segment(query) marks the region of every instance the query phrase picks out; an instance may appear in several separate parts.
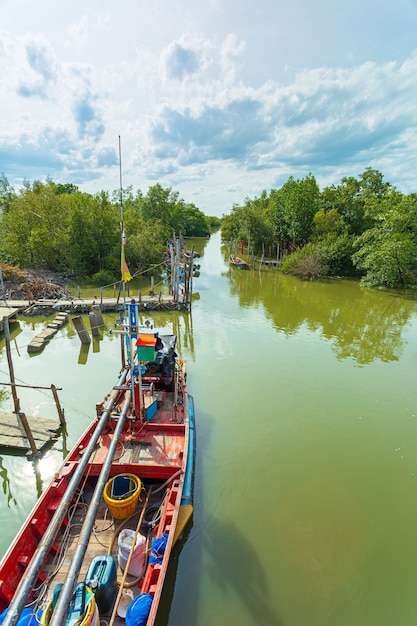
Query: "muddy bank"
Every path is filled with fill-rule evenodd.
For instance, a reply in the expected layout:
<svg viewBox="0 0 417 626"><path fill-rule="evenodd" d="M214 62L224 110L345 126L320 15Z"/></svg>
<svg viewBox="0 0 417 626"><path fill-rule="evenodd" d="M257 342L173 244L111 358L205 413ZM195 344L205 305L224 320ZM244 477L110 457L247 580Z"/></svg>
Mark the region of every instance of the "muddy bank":
<svg viewBox="0 0 417 626"><path fill-rule="evenodd" d="M19 270L19 277L10 280L4 279L4 292L3 297L9 300L27 300L29 301L43 299L57 299L69 296L68 285L76 280L76 277L43 269L30 269L28 270Z"/></svg>

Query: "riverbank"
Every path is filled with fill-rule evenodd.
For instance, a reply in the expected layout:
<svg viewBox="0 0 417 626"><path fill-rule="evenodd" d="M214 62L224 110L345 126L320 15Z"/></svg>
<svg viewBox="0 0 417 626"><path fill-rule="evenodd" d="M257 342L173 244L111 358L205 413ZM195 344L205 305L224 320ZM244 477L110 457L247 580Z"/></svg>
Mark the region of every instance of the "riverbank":
<svg viewBox="0 0 417 626"><path fill-rule="evenodd" d="M4 287L3 300L12 300L16 301L21 300L32 301L45 298L50 299L56 299L70 296L69 289L69 285L77 280L76 276L39 268L20 270L8 274L3 268L4 277L3 281Z"/></svg>

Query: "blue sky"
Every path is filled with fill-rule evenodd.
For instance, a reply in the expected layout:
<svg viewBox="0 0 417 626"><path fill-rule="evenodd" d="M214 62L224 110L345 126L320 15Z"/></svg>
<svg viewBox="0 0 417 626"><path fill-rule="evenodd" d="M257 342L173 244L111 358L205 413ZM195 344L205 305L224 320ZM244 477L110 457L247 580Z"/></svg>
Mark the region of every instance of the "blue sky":
<svg viewBox="0 0 417 626"><path fill-rule="evenodd" d="M377 169L404 194L417 191L417 0L399 0L389 3L373 0L180 0L41 0L0 0L0 170L17 189L25 179L70 182L91 193L119 188L118 140L121 136L123 184L145 192L156 182L176 190L186 202L192 202L207 214L221 216L248 198L283 185L290 176L301 178L312 172L321 188L340 181L343 176L357 176L370 166Z"/></svg>

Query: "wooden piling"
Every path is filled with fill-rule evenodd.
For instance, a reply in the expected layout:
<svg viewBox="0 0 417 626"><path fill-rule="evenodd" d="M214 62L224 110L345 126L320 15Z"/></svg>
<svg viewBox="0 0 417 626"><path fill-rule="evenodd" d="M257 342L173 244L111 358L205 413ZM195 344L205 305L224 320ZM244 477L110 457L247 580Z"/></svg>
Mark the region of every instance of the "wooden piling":
<svg viewBox="0 0 417 626"><path fill-rule="evenodd" d="M102 313L101 308L99 305L92 305L91 310L92 308L92 311L95 315L99 326L105 326Z"/></svg>
<svg viewBox="0 0 417 626"><path fill-rule="evenodd" d="M55 385L51 384L51 390L55 401L61 426L65 427L66 426L66 422L65 418L64 411L61 406L57 391L57 389Z"/></svg>
<svg viewBox="0 0 417 626"><path fill-rule="evenodd" d="M20 401L18 397L15 382L14 371L11 354L10 341L10 335L8 317L3 317L3 323L6 345L6 351L9 370L12 393L14 404L14 411L18 419L22 425L31 448L33 454L37 455L37 447L25 414L20 411Z"/></svg>
<svg viewBox="0 0 417 626"><path fill-rule="evenodd" d="M88 315L90 324L91 332L93 336L99 336L100 332L98 323L96 315L93 311L90 311Z"/></svg>
<svg viewBox="0 0 417 626"><path fill-rule="evenodd" d="M73 323L82 344L89 344L91 343L91 339L89 334L85 327L83 320L81 316L77 316L72 318Z"/></svg>

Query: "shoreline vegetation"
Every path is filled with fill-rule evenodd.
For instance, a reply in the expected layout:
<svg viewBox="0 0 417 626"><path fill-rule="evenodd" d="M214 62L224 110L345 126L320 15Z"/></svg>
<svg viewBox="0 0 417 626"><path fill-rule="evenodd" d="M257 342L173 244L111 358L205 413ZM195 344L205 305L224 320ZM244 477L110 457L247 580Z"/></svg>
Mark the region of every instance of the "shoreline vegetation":
<svg viewBox="0 0 417 626"><path fill-rule="evenodd" d="M281 188L263 192L260 196L253 199L247 198L242 206L234 206L230 214L223 218L221 228L223 242L235 242L236 252L243 241L247 252L246 260L252 256L280 260L280 271L308 280L339 276L357 278L366 287L404 288L413 287L417 284L417 192L405 196L389 183L384 181L381 172L368 167L358 178L350 177L342 178L340 185L332 185L321 190L312 174L298 181L291 177Z"/></svg>
<svg viewBox="0 0 417 626"><path fill-rule="evenodd" d="M194 204L186 203L172 188L164 188L158 184L150 188L146 194L130 188L110 193L102 191L94 195L82 192L74 184L58 184L49 179L45 182L36 181L32 184L26 182L18 193L9 184L5 174L0 174L0 260L5 280L11 280L15 283L25 283L25 277L18 274L33 268L40 268L33 272L51 271L60 276L66 275L79 277L80 284L87 280L98 287L120 282L122 251L129 271L122 270L124 274L139 279L147 275L159 279L163 274L169 243L175 233L184 237L208 237L212 227L220 224L219 218L205 216ZM61 287L60 281L55 281Z"/></svg>
<svg viewBox="0 0 417 626"><path fill-rule="evenodd" d="M197 207L182 200L177 192L156 183L146 194L132 188L109 193L102 191L94 195L81 192L75 185L36 181L17 192L10 186L4 174L0 174L0 261L3 265L3 274L15 267L16 272L34 268L87 279L94 285L111 285L119 280L122 248L132 278L151 276L160 279L163 273L163 262L167 257L167 243L174 234L186 237L207 237L213 229L221 227L221 239L234 252L244 257L275 261L280 271L308 280L341 276L357 278L365 287L402 288L416 287L417 281L417 193L405 195L383 179L383 173L368 167L360 176L342 178L339 185L332 185L321 190L312 174L298 180L291 177L278 189L264 190L259 197L247 198L242 206L234 205L229 213L221 218L205 216ZM59 289L64 288L59 281L55 281ZM123 225L120 220L123 205Z"/></svg>

